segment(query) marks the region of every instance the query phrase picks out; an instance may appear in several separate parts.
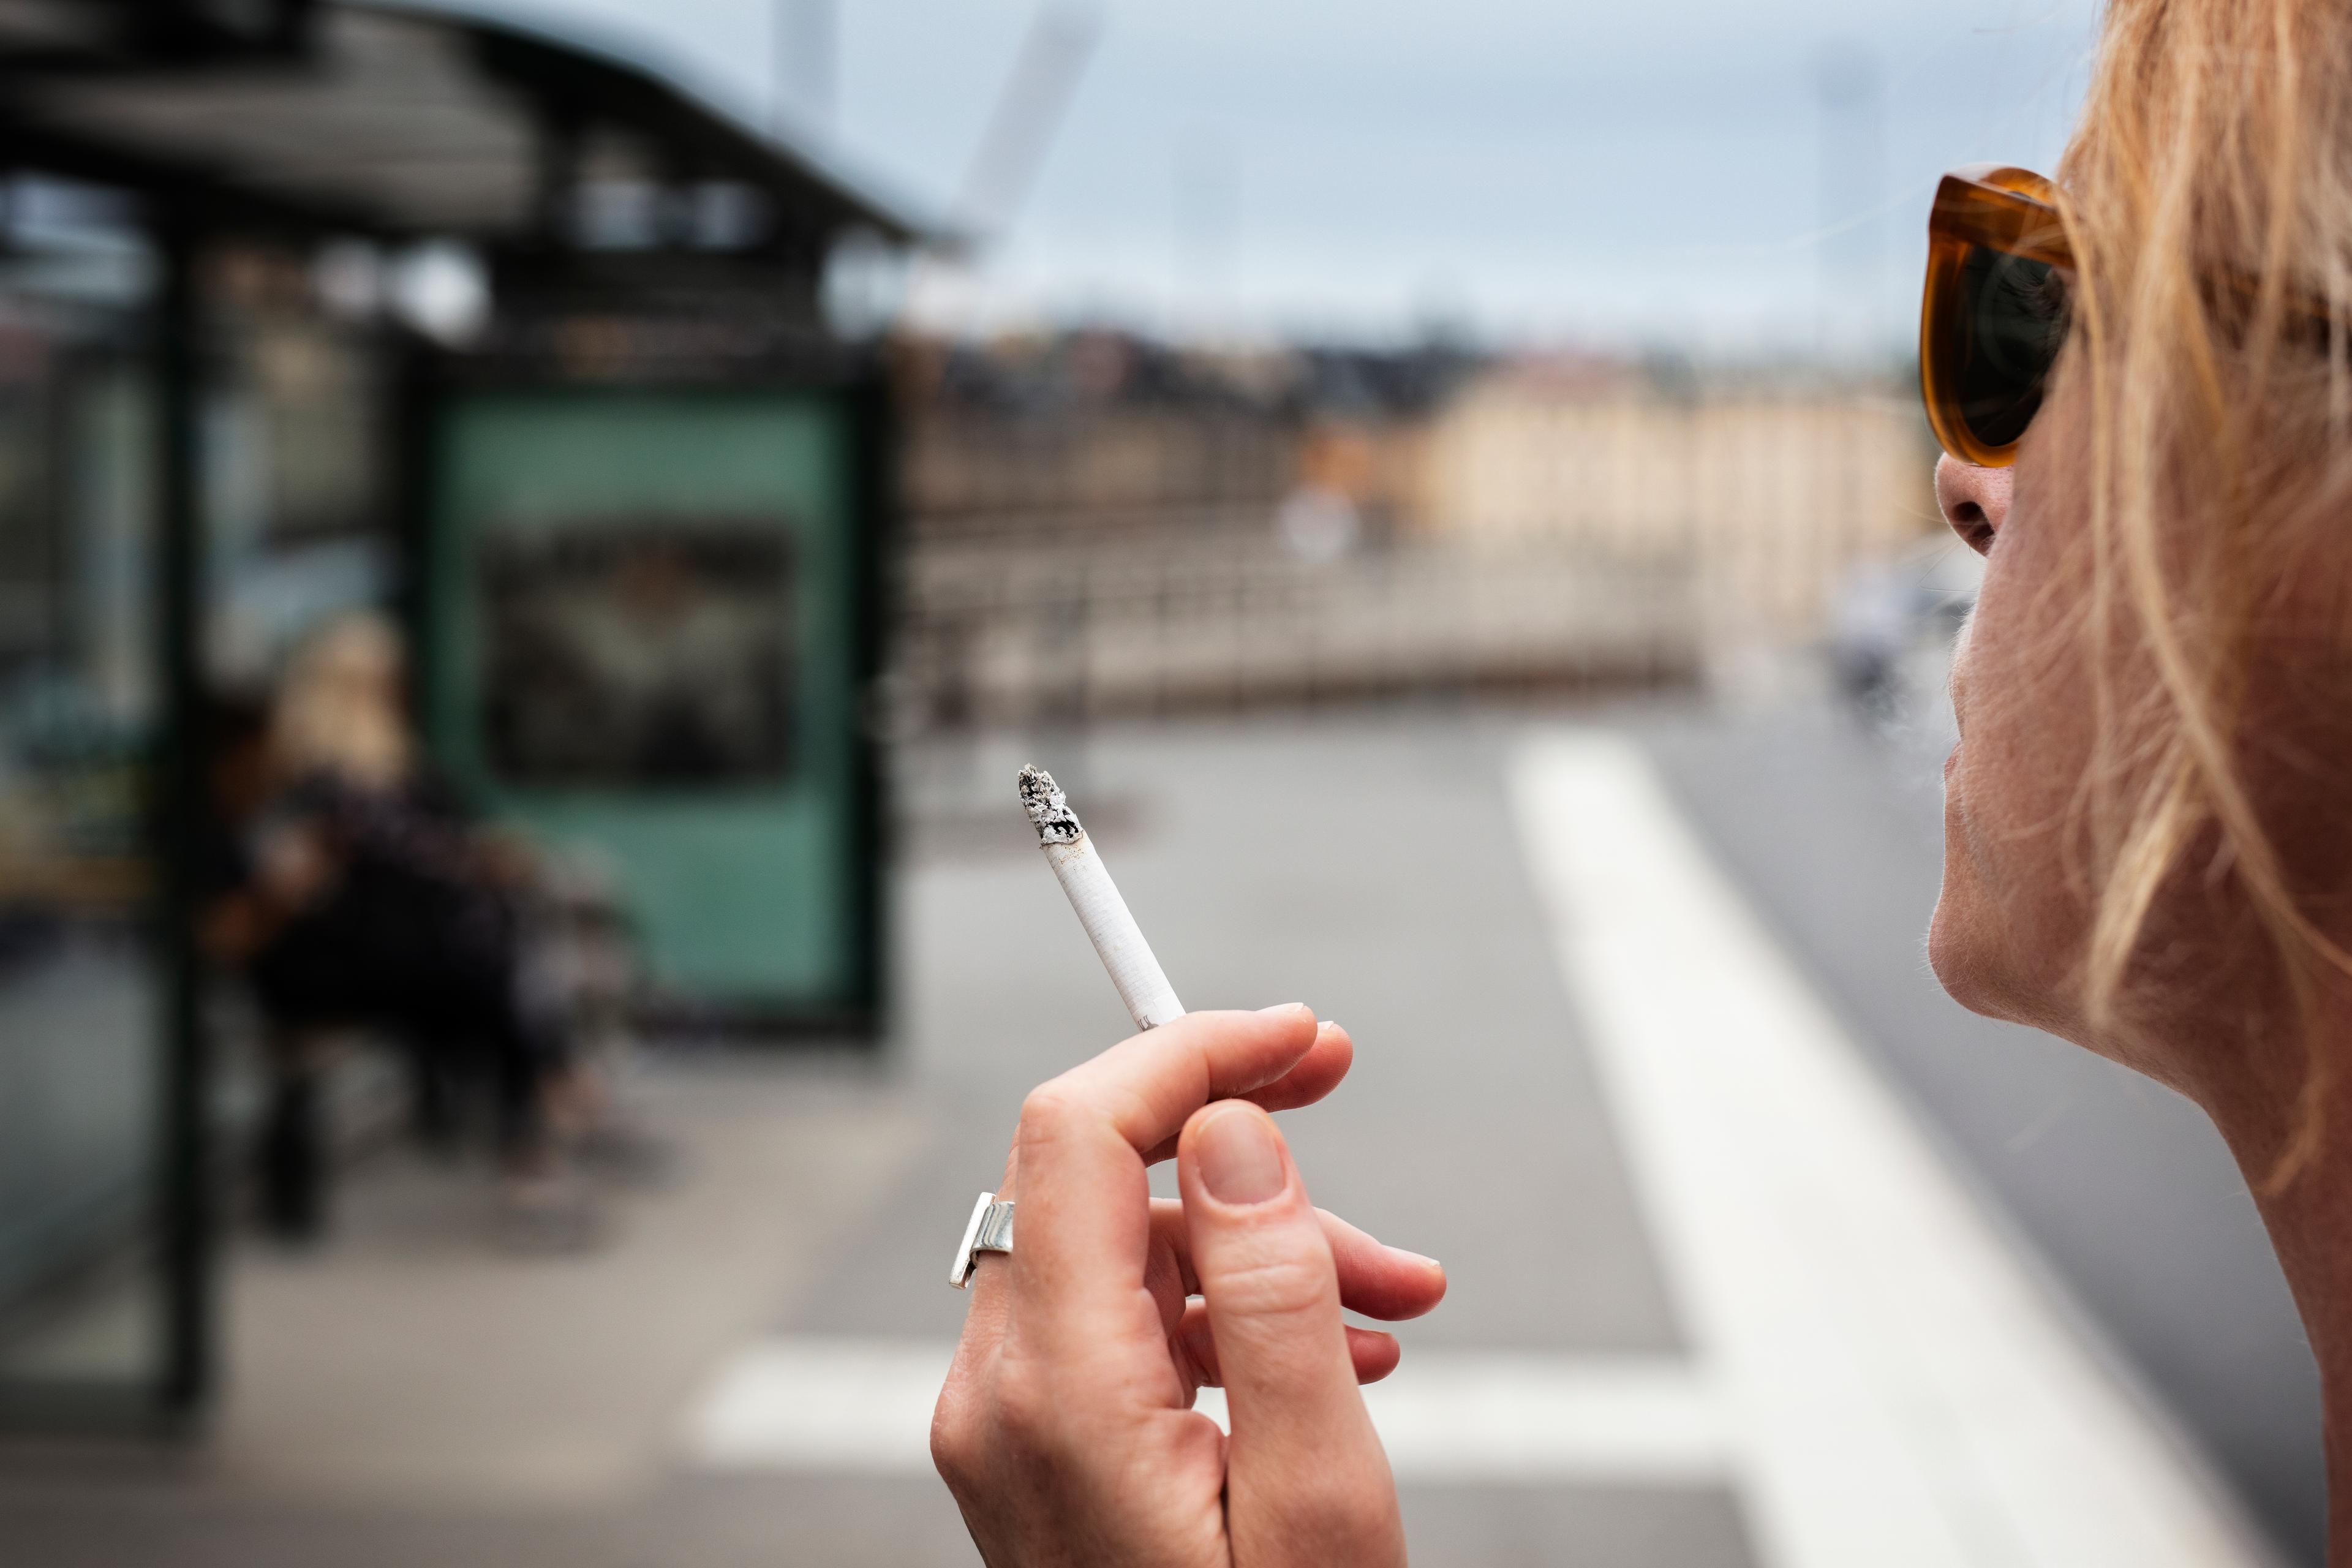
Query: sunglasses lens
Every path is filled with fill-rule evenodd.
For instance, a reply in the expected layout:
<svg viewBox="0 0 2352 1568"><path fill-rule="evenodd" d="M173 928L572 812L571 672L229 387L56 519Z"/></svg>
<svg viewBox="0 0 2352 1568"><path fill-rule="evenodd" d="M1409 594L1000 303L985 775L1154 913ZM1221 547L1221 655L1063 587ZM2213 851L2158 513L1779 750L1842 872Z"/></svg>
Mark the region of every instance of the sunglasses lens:
<svg viewBox="0 0 2352 1568"><path fill-rule="evenodd" d="M2066 339L2069 313L2064 277L2046 263L1973 245L1958 267L1953 395L1958 412L1972 435L1989 447L2007 447L2020 439L2041 405L2046 378Z"/></svg>

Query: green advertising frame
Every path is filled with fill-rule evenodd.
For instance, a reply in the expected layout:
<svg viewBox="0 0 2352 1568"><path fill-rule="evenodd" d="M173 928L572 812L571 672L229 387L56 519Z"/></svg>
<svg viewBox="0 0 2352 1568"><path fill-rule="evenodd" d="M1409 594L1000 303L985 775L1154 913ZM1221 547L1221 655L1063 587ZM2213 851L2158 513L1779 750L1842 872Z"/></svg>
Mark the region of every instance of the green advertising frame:
<svg viewBox="0 0 2352 1568"><path fill-rule="evenodd" d="M634 929L655 1015L713 1025L872 1037L881 1030L882 807L872 721L881 643L881 537L888 520L887 396L871 374L824 381L705 386L441 385L425 399L419 619L424 721L437 760L455 784L491 817L604 870ZM652 721L625 676L567 677L564 660L629 664L615 647L669 680L671 709L739 685L768 694L708 745L628 741ZM559 699L594 721L541 724L559 750L533 738L533 715ZM549 626L572 626L567 653L548 653ZM773 643L742 641L763 626Z"/></svg>

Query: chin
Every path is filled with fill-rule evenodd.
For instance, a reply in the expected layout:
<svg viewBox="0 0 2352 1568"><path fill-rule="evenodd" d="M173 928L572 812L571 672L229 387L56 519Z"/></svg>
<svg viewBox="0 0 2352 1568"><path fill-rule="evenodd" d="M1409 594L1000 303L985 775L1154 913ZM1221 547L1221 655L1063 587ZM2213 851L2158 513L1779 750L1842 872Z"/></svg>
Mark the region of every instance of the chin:
<svg viewBox="0 0 2352 1568"><path fill-rule="evenodd" d="M1931 971L1951 999L1971 1012L2003 1022L2028 1026L2100 1050L2084 1034L2068 969L2050 952L2014 941L2014 934L2035 924L2021 911L2001 908L1965 870L1948 863L1928 931L1927 948Z"/></svg>
<svg viewBox="0 0 2352 1568"><path fill-rule="evenodd" d="M1927 948L1930 968L1947 994L1969 1011L1998 1018L2007 1016L1999 1004L2003 989L1994 982L1995 967L1984 949L1983 922L1969 918L1958 906L1948 871L1928 928Z"/></svg>
<svg viewBox="0 0 2352 1568"><path fill-rule="evenodd" d="M1948 994L1969 1011L2006 1022L2031 1022L2047 1009L2036 1006L2029 986L2023 985L2015 956L2005 938L2015 927L1986 896L1965 858L1948 854L1944 877L1927 933L1927 952L1932 972Z"/></svg>

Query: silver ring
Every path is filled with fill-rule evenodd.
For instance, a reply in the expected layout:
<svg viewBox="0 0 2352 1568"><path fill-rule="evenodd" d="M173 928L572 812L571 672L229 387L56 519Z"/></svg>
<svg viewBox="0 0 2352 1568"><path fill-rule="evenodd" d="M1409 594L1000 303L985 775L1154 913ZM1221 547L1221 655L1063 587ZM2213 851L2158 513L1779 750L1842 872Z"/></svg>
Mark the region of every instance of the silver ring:
<svg viewBox="0 0 2352 1568"><path fill-rule="evenodd" d="M1010 1253L1013 1249L1014 1201L998 1201L993 1192L982 1192L975 1204L951 1266L949 1283L958 1289L966 1289L979 1252Z"/></svg>

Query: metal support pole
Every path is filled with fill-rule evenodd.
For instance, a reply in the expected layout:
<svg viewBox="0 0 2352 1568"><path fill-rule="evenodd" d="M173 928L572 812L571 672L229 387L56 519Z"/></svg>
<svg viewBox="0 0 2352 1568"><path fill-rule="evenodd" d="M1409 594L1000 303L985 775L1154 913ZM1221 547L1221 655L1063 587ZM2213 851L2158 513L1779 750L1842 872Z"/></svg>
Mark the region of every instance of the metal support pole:
<svg viewBox="0 0 2352 1568"><path fill-rule="evenodd" d="M849 839L861 858L855 870L852 924L857 959L848 1009L864 1034L878 1034L889 1005L887 884L883 871L892 854L887 792L896 784L884 753L893 725L885 680L898 615L898 577L904 568L904 546L898 489L899 427L896 403L886 366L877 360L863 366L846 398L854 423L855 512L851 525L856 579L855 652L858 704Z"/></svg>
<svg viewBox="0 0 2352 1568"><path fill-rule="evenodd" d="M164 710L153 816L158 833L157 948L163 977L155 1205L164 1311L161 1394L165 1418L183 1424L198 1415L214 1382L213 1203L209 1133L210 1061L200 1009L200 958L195 947L195 860L206 807L202 633L205 571L199 438L201 363L196 232L182 214L166 213L156 234L163 272L155 312L157 561Z"/></svg>

